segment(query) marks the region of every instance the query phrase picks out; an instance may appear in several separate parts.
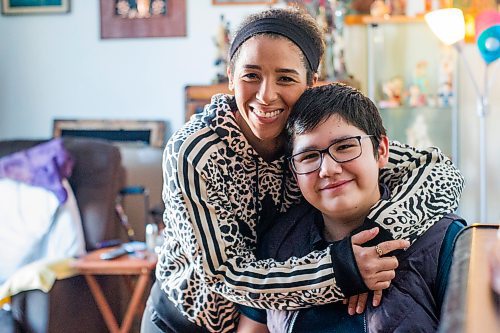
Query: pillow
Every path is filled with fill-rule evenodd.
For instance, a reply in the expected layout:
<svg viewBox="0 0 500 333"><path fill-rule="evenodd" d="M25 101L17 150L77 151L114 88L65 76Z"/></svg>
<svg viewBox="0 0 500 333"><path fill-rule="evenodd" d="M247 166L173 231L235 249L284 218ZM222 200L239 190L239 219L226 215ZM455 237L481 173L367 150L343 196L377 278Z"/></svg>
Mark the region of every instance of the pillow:
<svg viewBox="0 0 500 333"><path fill-rule="evenodd" d="M62 205L54 193L43 188L8 179L0 179L0 284L18 269L27 264L42 259L54 259L78 256L85 253L85 245L81 219L75 197L67 180L63 178L61 183L67 195L66 201Z"/></svg>
<svg viewBox="0 0 500 333"><path fill-rule="evenodd" d="M42 187L53 192L61 203L65 201L67 197L67 193L62 183L62 178L68 178L71 174L74 162L68 151L64 147L62 140L59 138L43 143L22 151L0 158L0 178L7 178L23 182L30 185Z"/></svg>

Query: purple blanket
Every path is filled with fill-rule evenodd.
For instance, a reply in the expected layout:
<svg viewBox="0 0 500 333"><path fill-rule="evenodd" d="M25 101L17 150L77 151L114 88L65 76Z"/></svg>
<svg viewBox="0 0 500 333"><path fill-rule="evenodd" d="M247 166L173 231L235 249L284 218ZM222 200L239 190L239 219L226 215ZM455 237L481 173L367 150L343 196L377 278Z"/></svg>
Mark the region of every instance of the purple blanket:
<svg viewBox="0 0 500 333"><path fill-rule="evenodd" d="M64 147L61 139L53 139L53 140L40 144L28 149L0 158L0 178L7 178L25 183L34 186L42 187L53 192L61 204L67 200L67 193L61 182L63 178L68 178L71 174L74 165L74 161L70 154Z"/></svg>

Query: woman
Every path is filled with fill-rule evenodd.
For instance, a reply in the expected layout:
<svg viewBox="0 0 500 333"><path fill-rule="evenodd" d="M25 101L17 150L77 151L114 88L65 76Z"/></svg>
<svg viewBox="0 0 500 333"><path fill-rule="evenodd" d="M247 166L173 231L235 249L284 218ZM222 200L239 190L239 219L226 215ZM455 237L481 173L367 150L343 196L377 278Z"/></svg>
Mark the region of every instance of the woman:
<svg viewBox="0 0 500 333"><path fill-rule="evenodd" d="M300 192L285 163L283 130L293 105L302 93L317 81L317 70L324 48L321 33L312 17L296 9L270 9L248 17L237 32L230 48L228 74L229 86L235 95L215 95L203 113L194 117L171 137L165 149L163 165L164 173L163 199L165 203L165 239L156 269L157 283L153 286L143 320L142 332L187 332L196 331L229 332L235 329L239 315L233 303L263 308L289 309L332 302L369 290L379 290L388 287L391 278L379 278L396 269L397 260L381 263L374 246L363 248L358 245L376 236L376 229L338 243L322 251L313 252L304 257L281 262L271 260L257 261L254 255L257 238L273 220L276 213L284 211L301 200ZM442 216L456 208L463 184L462 177L446 158L434 150L424 151L397 148L391 152L391 169L384 172L381 180L391 188L394 195L374 208L369 217L391 232L393 237L414 240ZM383 244L387 251L408 246L404 240L394 240ZM346 249L356 259L359 269L345 258Z"/></svg>

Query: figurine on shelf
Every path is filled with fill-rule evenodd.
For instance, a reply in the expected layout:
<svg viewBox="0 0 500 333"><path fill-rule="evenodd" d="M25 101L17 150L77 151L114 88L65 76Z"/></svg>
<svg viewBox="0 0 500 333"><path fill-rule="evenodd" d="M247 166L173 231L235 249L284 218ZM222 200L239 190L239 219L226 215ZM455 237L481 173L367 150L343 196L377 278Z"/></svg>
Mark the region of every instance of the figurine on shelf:
<svg viewBox="0 0 500 333"><path fill-rule="evenodd" d="M449 107L453 105L454 101L453 88L451 83L449 82L445 82L441 84L440 83L439 91L438 89L437 103L439 107Z"/></svg>
<svg viewBox="0 0 500 333"><path fill-rule="evenodd" d="M437 98L437 103L439 107L450 107L453 103L453 96L454 64L455 62L453 49L449 46L442 46L440 54L440 60L438 72L438 82L439 82Z"/></svg>
<svg viewBox="0 0 500 333"><path fill-rule="evenodd" d="M294 5L305 8L316 20L318 26L323 33L323 37L325 44L325 52L321 61L320 66L318 71L320 80L337 81L344 82L352 77L347 71L345 59L344 24L345 16L351 0L310 0L292 4Z"/></svg>
<svg viewBox="0 0 500 333"><path fill-rule="evenodd" d="M433 146L434 145L432 141L429 136L427 123L425 119L424 114L418 113L412 125L406 130L407 142L410 145L421 148Z"/></svg>
<svg viewBox="0 0 500 333"><path fill-rule="evenodd" d="M333 75L329 76L329 79L333 81L343 81L348 79L349 77L346 66L345 59L345 50L344 33L345 17L347 10L347 1L339 1L331 0L330 4L333 17L333 22L331 32L331 37L333 41L333 52L332 57Z"/></svg>
<svg viewBox="0 0 500 333"><path fill-rule="evenodd" d="M360 14L369 14L370 10L370 7L373 2L373 0L352 0L350 4L350 7L355 13Z"/></svg>
<svg viewBox="0 0 500 333"><path fill-rule="evenodd" d="M389 2L390 14L393 15L405 15L406 0L390 0Z"/></svg>
<svg viewBox="0 0 500 333"><path fill-rule="evenodd" d="M420 89L419 85L415 84L412 84L408 89L408 95L407 102L408 106L413 107L418 107L425 106L427 101L426 100L426 95L422 93L421 89Z"/></svg>
<svg viewBox="0 0 500 333"><path fill-rule="evenodd" d="M428 84L428 76L427 71L428 65L427 61L422 61L417 62L415 69L413 82L410 86L408 90L408 95L407 104L411 107L419 107L427 105Z"/></svg>
<svg viewBox="0 0 500 333"><path fill-rule="evenodd" d="M230 39L229 34L230 36L229 22L225 20L224 15L220 15L220 23L217 29L216 34L214 38L214 42L217 50L215 59L214 64L216 68L216 78L214 79L214 83L218 83L227 82L228 80L226 69L227 67L227 57L229 46Z"/></svg>
<svg viewBox="0 0 500 333"><path fill-rule="evenodd" d="M424 60L417 62L415 69L415 73L414 82L419 88L421 92L421 93L426 94L428 93L429 80L428 75L428 62Z"/></svg>
<svg viewBox="0 0 500 333"><path fill-rule="evenodd" d="M379 102L379 106L382 108L393 108L401 106L401 101L403 92L404 82L402 78L398 76L393 78L382 84L382 91L384 95L384 99Z"/></svg>
<svg viewBox="0 0 500 333"><path fill-rule="evenodd" d="M318 26L320 30L323 34L323 38L325 42L326 49L321 60L318 72L320 80L324 80L328 79L331 66L331 58L333 47L333 41L330 32L326 9L323 5L319 5L317 10L316 21Z"/></svg>
<svg viewBox="0 0 500 333"><path fill-rule="evenodd" d="M371 4L370 9L370 15L376 17L383 17L389 15L389 6L387 6L383 0L376 0Z"/></svg>

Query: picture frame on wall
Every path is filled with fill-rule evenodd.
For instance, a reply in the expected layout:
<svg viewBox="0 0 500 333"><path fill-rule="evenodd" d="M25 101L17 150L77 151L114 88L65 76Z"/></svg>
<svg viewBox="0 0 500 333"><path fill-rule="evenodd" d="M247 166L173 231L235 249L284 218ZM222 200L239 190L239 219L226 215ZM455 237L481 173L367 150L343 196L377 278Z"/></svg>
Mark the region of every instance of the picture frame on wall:
<svg viewBox="0 0 500 333"><path fill-rule="evenodd" d="M133 1L125 0L100 0L100 18L101 28L100 30L102 39L115 38L131 38L154 37L182 37L186 36L186 0L137 0Z"/></svg>
<svg viewBox="0 0 500 333"><path fill-rule="evenodd" d="M2 14L7 15L32 14L41 14L64 13L68 13L70 9L70 0L2 0Z"/></svg>
<svg viewBox="0 0 500 333"><path fill-rule="evenodd" d="M258 0L254 1L250 0L212 0L212 4L215 5L239 5L258 4L273 4L277 2L277 0Z"/></svg>

